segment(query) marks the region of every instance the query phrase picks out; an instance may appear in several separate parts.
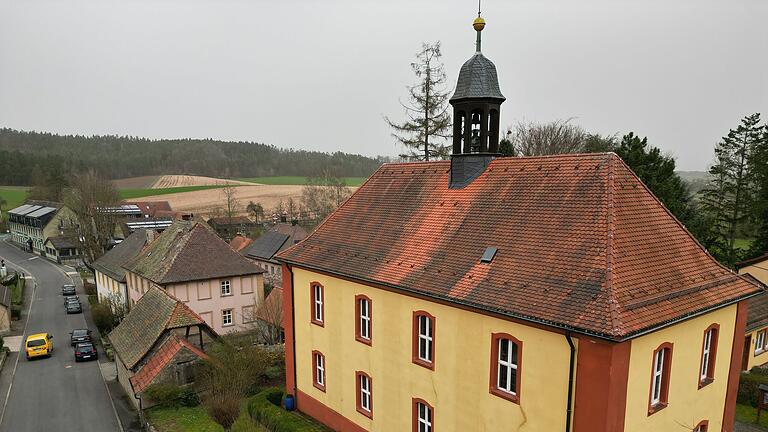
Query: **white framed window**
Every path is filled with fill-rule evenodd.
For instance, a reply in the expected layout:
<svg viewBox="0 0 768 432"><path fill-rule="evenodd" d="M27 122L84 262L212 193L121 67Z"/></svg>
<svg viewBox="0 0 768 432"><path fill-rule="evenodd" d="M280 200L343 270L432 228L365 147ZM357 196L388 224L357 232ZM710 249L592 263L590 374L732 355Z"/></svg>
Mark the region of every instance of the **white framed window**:
<svg viewBox="0 0 768 432"><path fill-rule="evenodd" d="M428 405L422 402L417 402L415 408L417 412L416 413L417 426L416 429L419 432L432 432L433 416L432 412L432 408Z"/></svg>
<svg viewBox="0 0 768 432"><path fill-rule="evenodd" d="M418 315L418 358L423 361L429 363L433 362L433 323L431 317L424 315Z"/></svg>
<svg viewBox="0 0 768 432"><path fill-rule="evenodd" d="M371 404L371 381L368 376L363 374L358 375L359 380L360 404L360 408L365 411L370 413L372 411Z"/></svg>
<svg viewBox="0 0 768 432"><path fill-rule="evenodd" d="M497 359L498 365L498 373L496 383L498 389L516 396L517 390L518 356L518 345L510 340L505 338L500 338L498 341L498 355Z"/></svg>
<svg viewBox="0 0 768 432"><path fill-rule="evenodd" d="M370 340L371 326L370 304L370 300L366 298L358 298L359 316L359 336L364 339Z"/></svg>
<svg viewBox="0 0 768 432"><path fill-rule="evenodd" d="M222 296L226 296L231 295L231 284L229 280L223 280L220 282L221 294Z"/></svg>
<svg viewBox="0 0 768 432"><path fill-rule="evenodd" d="M318 284L313 284L312 287L312 304L313 302L312 320L314 323L322 325L324 321L324 289L322 285Z"/></svg>
<svg viewBox="0 0 768 432"><path fill-rule="evenodd" d="M710 357L712 345L712 338L714 333L714 329L710 329L705 333L703 345L702 357L700 373L700 379L704 380L708 378L709 365L710 361Z"/></svg>
<svg viewBox="0 0 768 432"><path fill-rule="evenodd" d="M222 325L225 326L229 326L233 325L233 310L231 309L224 309L226 310L222 310Z"/></svg>
<svg viewBox="0 0 768 432"><path fill-rule="evenodd" d="M322 390L326 389L325 388L325 360L324 355L319 352L313 352L314 376L314 385Z"/></svg>
<svg viewBox="0 0 768 432"><path fill-rule="evenodd" d="M765 350L765 337L766 333L765 330L761 330L763 331L758 332L756 336L755 347L755 353L761 352Z"/></svg>
<svg viewBox="0 0 768 432"><path fill-rule="evenodd" d="M661 402L664 364L665 349L660 349L654 355L653 378L652 393L651 404L656 405Z"/></svg>

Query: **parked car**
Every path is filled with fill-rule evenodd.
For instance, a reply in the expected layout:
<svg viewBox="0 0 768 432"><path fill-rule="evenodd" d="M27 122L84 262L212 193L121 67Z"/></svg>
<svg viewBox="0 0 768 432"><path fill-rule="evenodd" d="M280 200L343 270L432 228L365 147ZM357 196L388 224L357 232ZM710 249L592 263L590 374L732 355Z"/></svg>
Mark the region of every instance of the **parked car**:
<svg viewBox="0 0 768 432"><path fill-rule="evenodd" d="M34 357L45 356L50 356L53 350L53 335L46 333L38 333L27 336L25 347L25 355L28 360Z"/></svg>
<svg viewBox="0 0 768 432"><path fill-rule="evenodd" d="M74 301L66 304L66 312L67 314L71 314L82 313L82 307L79 301L74 302Z"/></svg>
<svg viewBox="0 0 768 432"><path fill-rule="evenodd" d="M96 360L98 357L97 351L95 347L92 343L88 342L89 343L78 343L74 349L75 361L78 362L84 360Z"/></svg>
<svg viewBox="0 0 768 432"><path fill-rule="evenodd" d="M75 346L80 343L92 343L91 332L89 329L76 329L70 332L71 338L71 346Z"/></svg>
<svg viewBox="0 0 768 432"><path fill-rule="evenodd" d="M65 297L66 296L76 295L76 289L75 285L70 284L66 284L62 286L62 293Z"/></svg>
<svg viewBox="0 0 768 432"><path fill-rule="evenodd" d="M65 306L69 303L73 302L80 303L79 297L77 296L67 296L65 297L64 298L64 304Z"/></svg>

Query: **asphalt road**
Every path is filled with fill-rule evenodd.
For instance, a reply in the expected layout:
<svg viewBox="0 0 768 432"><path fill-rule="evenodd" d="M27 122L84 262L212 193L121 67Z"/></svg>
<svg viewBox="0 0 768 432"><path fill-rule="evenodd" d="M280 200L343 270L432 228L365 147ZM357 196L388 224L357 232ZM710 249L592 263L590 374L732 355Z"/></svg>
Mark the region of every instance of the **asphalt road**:
<svg viewBox="0 0 768 432"><path fill-rule="evenodd" d="M37 287L33 296L24 336L40 332L48 332L54 335L54 350L50 358L26 360L23 354L11 357L4 367L3 375L12 373L9 394L0 394L0 404L4 404L0 431L17 432L78 431L101 432L114 432L119 430L118 422L97 361L75 363L72 349L69 344L69 331L78 328L87 328L84 314L65 314L61 292L61 284L72 282L62 268L39 257L30 260L33 256L23 252L0 240L0 257L27 270L36 279ZM81 286L77 287L84 309L89 306Z"/></svg>

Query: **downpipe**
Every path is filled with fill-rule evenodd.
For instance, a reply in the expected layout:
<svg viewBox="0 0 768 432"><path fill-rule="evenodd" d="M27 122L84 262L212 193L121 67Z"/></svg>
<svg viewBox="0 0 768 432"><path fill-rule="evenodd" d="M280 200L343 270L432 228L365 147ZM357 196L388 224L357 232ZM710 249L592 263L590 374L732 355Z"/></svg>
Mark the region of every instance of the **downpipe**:
<svg viewBox="0 0 768 432"><path fill-rule="evenodd" d="M567 404L566 417L565 432L570 432L572 415L573 394L575 359L575 353L576 349L571 336L571 332L569 330L565 332L565 337L568 343L570 349L569 360L569 376L568 387Z"/></svg>

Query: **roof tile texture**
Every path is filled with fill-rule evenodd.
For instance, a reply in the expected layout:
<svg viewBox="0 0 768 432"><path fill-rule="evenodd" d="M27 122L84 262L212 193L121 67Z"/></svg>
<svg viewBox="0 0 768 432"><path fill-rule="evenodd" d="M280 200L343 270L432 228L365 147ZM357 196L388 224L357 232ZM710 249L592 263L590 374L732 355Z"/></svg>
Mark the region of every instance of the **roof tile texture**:
<svg viewBox="0 0 768 432"><path fill-rule="evenodd" d="M495 159L481 176L464 189L448 189L450 165L448 161L384 165L358 191L303 242L277 255L287 262L512 316L616 339L620 339L712 307L731 302L760 291L757 286L731 273L712 259L615 154L604 154ZM479 263L485 247L498 247L498 253L490 264Z"/></svg>
<svg viewBox="0 0 768 432"><path fill-rule="evenodd" d="M208 358L206 354L192 344L175 334L171 334L143 367L135 374L130 379L134 392L139 393L146 389L160 373L176 356L181 350L187 350L200 358Z"/></svg>

